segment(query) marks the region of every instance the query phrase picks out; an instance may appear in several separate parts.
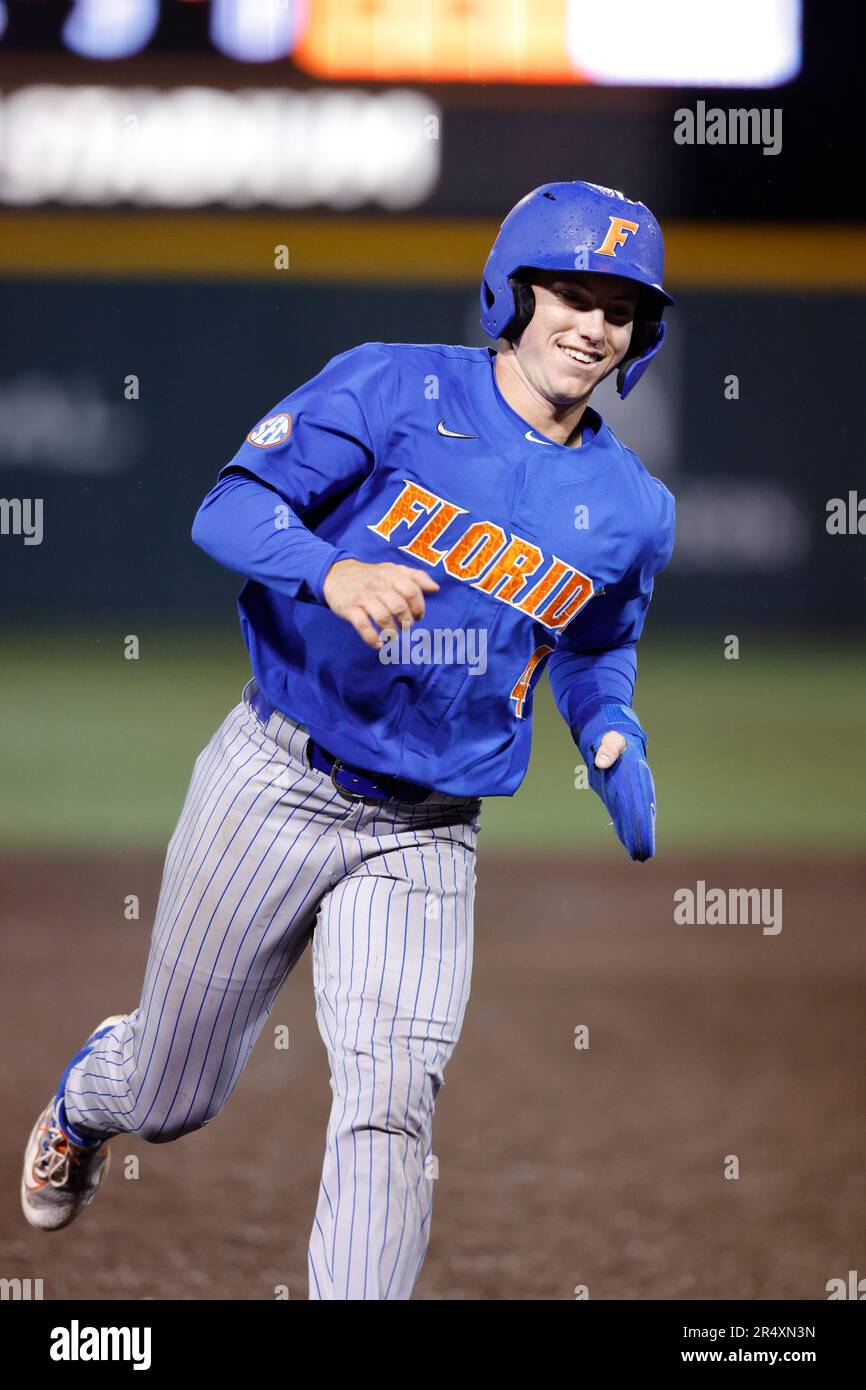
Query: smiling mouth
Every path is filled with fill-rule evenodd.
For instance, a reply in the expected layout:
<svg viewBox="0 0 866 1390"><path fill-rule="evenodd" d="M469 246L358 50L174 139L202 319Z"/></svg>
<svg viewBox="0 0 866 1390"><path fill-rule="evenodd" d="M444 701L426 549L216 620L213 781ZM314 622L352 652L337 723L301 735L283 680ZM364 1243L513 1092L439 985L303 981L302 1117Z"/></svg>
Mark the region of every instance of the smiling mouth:
<svg viewBox="0 0 866 1390"><path fill-rule="evenodd" d="M582 366L593 366L598 364L603 359L598 355L585 352L560 344L556 345L573 361Z"/></svg>

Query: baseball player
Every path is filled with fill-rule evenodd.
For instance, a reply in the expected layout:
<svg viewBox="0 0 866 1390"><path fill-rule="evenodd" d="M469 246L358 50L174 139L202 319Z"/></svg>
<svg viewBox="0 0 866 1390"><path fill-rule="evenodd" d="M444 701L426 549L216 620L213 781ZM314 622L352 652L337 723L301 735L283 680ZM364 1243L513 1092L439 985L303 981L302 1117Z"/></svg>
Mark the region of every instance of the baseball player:
<svg viewBox="0 0 866 1390"><path fill-rule="evenodd" d="M63 1228L88 1205L108 1171L110 1138L126 1132L152 1142L172 1141L213 1121L229 1098L288 974L311 943L317 1020L330 1063L333 1098L308 1260L311 1299L408 1299L428 1247L432 1196L431 1121L443 1074L459 1036L471 983L476 846L482 797L515 793L529 763L533 691L546 666L556 701L629 856L644 861L654 853L655 796L643 729L632 707L636 651L656 575L673 546L673 498L589 406L594 387L613 371L624 398L647 368L665 336L662 231L646 205L594 184L564 181L533 190L504 219L481 284L481 322L498 349L368 342L339 355L255 424L194 518L193 540L213 558L246 577L238 608L254 677L197 762L168 851L139 1008L104 1020L69 1062L27 1145L22 1186L23 1213L43 1231Z"/></svg>

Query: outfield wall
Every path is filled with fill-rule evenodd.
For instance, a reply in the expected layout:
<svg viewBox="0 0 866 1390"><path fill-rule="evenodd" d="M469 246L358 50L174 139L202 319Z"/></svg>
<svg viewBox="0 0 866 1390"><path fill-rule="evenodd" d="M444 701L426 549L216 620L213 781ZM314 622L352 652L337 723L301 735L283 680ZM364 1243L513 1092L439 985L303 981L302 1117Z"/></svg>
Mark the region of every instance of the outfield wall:
<svg viewBox="0 0 866 1390"><path fill-rule="evenodd" d="M188 538L198 502L256 420L337 352L366 339L481 343L474 287L436 284L303 282L271 276L270 280L19 278L1 283L8 331L0 338L0 499L42 499L42 544L25 545L21 535L0 535L0 577L5 622L161 619L206 622L224 613L239 585L199 553ZM827 501L848 496L860 467L856 364L862 349L863 295L830 288L812 295L775 289L680 290L665 348L628 402L620 402L606 382L600 404L609 421L678 496L678 546L672 566L655 594L653 623L738 633L748 626L826 629L853 626L863 619L865 536L827 534ZM130 377L137 378L138 399L125 399Z"/></svg>

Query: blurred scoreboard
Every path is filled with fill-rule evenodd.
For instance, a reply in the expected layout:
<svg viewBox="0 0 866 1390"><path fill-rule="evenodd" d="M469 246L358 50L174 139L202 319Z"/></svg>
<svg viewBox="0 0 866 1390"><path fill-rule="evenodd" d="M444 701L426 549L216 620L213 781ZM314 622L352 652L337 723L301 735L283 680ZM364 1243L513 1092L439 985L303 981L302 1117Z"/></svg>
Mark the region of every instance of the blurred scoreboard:
<svg viewBox="0 0 866 1390"><path fill-rule="evenodd" d="M803 52L803 0L621 0L609 7L592 0L0 0L0 207L301 209L427 211L434 215L491 216L540 182L573 175L625 189L647 188L664 216L753 215L799 215L803 190L794 165L775 160L771 182L760 150L724 168L726 151L714 151L703 182L693 175L693 151L672 142L673 113L694 87L739 106L785 105L786 133L815 126L807 89L815 45L814 24ZM785 83L784 95L762 96Z"/></svg>
<svg viewBox="0 0 866 1390"><path fill-rule="evenodd" d="M0 53L53 46L99 61L121 60L152 48L164 51L208 48L245 63L286 63L314 79L333 81L561 84L769 87L792 80L801 68L801 0L725 0L724 5L687 0L621 0L609 7L592 0L161 0L0 0Z"/></svg>

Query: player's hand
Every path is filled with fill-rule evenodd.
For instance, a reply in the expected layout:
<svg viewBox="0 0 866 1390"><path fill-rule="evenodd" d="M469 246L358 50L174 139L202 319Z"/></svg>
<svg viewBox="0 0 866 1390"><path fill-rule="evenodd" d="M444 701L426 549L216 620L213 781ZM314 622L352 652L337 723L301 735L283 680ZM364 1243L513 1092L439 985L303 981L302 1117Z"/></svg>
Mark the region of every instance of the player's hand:
<svg viewBox="0 0 866 1390"><path fill-rule="evenodd" d="M626 738L620 733L613 731L607 731L602 738L594 759L595 768L602 769L609 768L614 764L626 747Z"/></svg>
<svg viewBox="0 0 866 1390"><path fill-rule="evenodd" d="M395 632L424 616L426 594L437 592L440 586L426 571L390 562L371 564L349 559L336 562L328 571L323 586L324 600L333 612L350 623L368 646L378 650L383 644L387 630Z"/></svg>
<svg viewBox="0 0 866 1390"><path fill-rule="evenodd" d="M646 736L633 710L623 706L605 706L603 710L581 730L578 742L588 770L590 787L599 795L610 815L617 835L632 859L642 862L652 857L655 851L655 792L652 774L646 759ZM611 723L620 727L610 729Z"/></svg>

